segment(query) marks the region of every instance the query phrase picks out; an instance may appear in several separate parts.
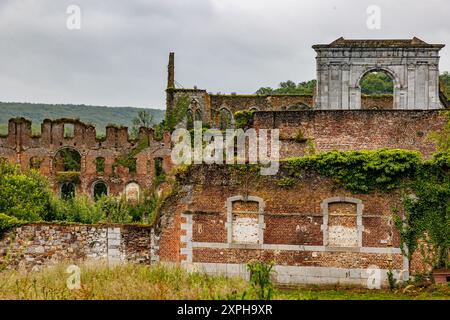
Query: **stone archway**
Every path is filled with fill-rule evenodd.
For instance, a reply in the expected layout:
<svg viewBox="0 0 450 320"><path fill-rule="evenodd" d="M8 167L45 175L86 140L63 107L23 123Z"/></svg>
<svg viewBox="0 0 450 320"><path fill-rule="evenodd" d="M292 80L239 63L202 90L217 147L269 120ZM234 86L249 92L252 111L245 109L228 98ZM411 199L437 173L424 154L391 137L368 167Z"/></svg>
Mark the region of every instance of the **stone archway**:
<svg viewBox="0 0 450 320"><path fill-rule="evenodd" d="M316 108L325 110L354 109L361 109L360 81L365 74L374 70L382 70L390 74L394 82L394 89L393 104L395 109L409 109L422 110L443 108L439 98L439 51L445 46L440 44L429 44L417 38L400 40L349 40L340 38L329 44L314 45L313 48L317 53L316 61L317 67Z"/></svg>

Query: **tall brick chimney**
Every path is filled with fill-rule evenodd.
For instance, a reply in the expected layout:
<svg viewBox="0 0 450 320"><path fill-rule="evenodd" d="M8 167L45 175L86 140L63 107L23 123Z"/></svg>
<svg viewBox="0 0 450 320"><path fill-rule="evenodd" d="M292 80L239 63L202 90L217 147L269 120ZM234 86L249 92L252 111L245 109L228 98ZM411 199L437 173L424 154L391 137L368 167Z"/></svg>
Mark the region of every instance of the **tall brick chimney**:
<svg viewBox="0 0 450 320"><path fill-rule="evenodd" d="M168 73L168 77L167 88L175 88L174 69L175 68L174 63L174 52L170 52L169 54Z"/></svg>

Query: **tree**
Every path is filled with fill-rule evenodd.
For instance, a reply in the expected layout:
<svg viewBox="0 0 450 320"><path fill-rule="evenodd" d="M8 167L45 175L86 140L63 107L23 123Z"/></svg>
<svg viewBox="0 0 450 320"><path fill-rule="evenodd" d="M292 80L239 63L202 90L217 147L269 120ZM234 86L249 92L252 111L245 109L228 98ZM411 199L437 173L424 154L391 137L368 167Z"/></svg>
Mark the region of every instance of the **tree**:
<svg viewBox="0 0 450 320"><path fill-rule="evenodd" d="M142 127L147 128L151 128L153 125L153 115L147 111L145 110L140 110L137 116L132 120L133 126L131 130L131 134L133 137L137 137L139 132L139 128Z"/></svg>
<svg viewBox="0 0 450 320"><path fill-rule="evenodd" d="M0 161L0 212L11 217L26 221L33 221L46 220L50 212L50 208L53 195L46 179L34 170L21 171L18 166L12 164L6 161Z"/></svg>

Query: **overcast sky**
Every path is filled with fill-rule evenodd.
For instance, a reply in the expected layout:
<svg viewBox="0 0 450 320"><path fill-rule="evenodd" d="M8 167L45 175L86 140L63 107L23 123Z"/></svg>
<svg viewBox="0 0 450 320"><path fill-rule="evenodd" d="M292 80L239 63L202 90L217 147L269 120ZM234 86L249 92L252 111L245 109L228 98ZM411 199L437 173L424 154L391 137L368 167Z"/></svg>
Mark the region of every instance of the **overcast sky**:
<svg viewBox="0 0 450 320"><path fill-rule="evenodd" d="M385 0L308 0L97 0L0 0L0 101L59 103L79 103L99 105L164 108L167 60L170 50L176 53L176 81L186 88L196 86L215 93L252 93L262 86L276 86L281 81L289 79L298 82L315 78L315 53L311 46L318 43L328 43L341 36L348 38L409 38L416 36L430 43L444 43L450 47L450 0ZM69 30L66 25L69 15L66 11L69 5L78 5L81 10L81 30ZM366 10L371 4L381 7L381 26L379 30L368 29L366 23L368 17ZM440 71L450 70L450 51L448 46L441 51Z"/></svg>

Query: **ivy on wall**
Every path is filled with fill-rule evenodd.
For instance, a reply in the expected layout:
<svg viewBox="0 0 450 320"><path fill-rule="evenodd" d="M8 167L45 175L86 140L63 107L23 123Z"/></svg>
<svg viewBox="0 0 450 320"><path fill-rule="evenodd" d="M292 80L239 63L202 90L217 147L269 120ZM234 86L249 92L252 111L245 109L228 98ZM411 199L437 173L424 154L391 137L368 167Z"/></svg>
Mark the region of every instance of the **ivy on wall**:
<svg viewBox="0 0 450 320"><path fill-rule="evenodd" d="M313 170L323 175L330 177L351 191L365 193L376 190L390 190L398 186L403 179L413 176L422 162L421 156L419 152L396 149L380 149L378 150L366 150L346 152L335 151L307 156L298 158L291 158L286 160L286 167L290 176L294 177L299 176L301 170Z"/></svg>

